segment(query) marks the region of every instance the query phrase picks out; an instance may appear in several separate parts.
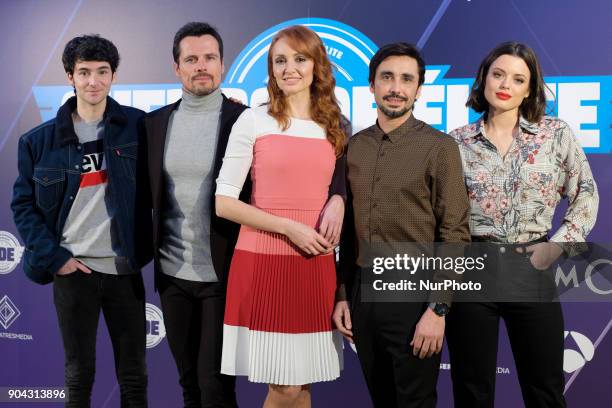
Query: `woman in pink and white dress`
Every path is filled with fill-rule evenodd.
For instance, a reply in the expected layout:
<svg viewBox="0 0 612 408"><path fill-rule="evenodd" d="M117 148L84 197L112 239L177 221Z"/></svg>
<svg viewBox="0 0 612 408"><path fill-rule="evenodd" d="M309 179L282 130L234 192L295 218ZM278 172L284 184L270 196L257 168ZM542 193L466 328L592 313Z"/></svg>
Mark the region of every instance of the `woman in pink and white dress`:
<svg viewBox="0 0 612 408"><path fill-rule="evenodd" d="M336 278L333 247L337 244L341 226L340 221L332 224L320 222L323 208L332 205L345 207L341 197L336 195L328 199L336 164L343 151L346 137L340 126L340 111L334 95L335 81L326 51L319 37L311 30L302 26L293 26L278 32L271 43L268 59L269 85L269 102L263 106L246 110L234 124L217 184L216 197L217 214L242 225L230 269L224 325L222 373L232 375L246 375L250 381L270 384L265 406L310 406L310 383L337 379L342 367L342 342L332 325ZM254 186L250 205L239 201L238 197L249 171Z"/></svg>

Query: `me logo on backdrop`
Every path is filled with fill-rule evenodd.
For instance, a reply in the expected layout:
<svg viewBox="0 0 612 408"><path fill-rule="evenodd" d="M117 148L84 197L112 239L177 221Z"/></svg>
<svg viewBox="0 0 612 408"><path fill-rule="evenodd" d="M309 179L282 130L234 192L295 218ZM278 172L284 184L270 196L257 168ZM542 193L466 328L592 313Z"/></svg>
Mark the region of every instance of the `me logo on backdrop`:
<svg viewBox="0 0 612 408"><path fill-rule="evenodd" d="M253 107L267 100L267 53L274 34L287 26L301 24L313 29L322 38L331 61L336 68L336 95L344 115L352 121L354 131L358 131L374 123L376 118L376 106L368 85L368 64L379 46L355 28L334 20L318 18L300 18L281 23L266 30L249 42L232 64L222 85L225 94L236 98ZM551 91L548 95L551 113L567 121L576 134L586 153L612 153L612 111L608 105L612 97L612 76L561 76L544 78ZM451 65L428 66L421 96L415 105L415 116L442 131L448 131L476 120L479 115L464 106L474 78L445 78ZM122 104L136 107L147 112L176 101L181 95L180 84L126 84L112 86L111 96ZM60 105L73 95L71 86L34 86L33 92L43 120L48 120L54 117Z"/></svg>
<svg viewBox="0 0 612 408"><path fill-rule="evenodd" d="M5 231L0 231L0 274L7 274L13 271L20 262L23 254L24 249L20 244L16 237L10 233Z"/></svg>
<svg viewBox="0 0 612 408"><path fill-rule="evenodd" d="M150 303L146 303L145 311L146 321L146 331L147 335L146 340L146 348L153 348L157 346L163 339L166 335L162 312L158 307Z"/></svg>

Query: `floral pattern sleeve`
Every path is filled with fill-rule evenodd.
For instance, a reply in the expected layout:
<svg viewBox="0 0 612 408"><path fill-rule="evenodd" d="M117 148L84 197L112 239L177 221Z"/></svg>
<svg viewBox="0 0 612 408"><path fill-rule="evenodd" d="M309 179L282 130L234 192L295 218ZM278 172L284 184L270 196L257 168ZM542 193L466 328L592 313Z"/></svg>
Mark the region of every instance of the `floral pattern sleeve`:
<svg viewBox="0 0 612 408"><path fill-rule="evenodd" d="M559 172L558 184L561 196L568 199L569 205L564 217L562 225L550 239L554 242L584 242L594 226L598 210L599 198L597 188L588 162L585 153L575 137L570 127L564 122L560 122L559 131L560 137L555 138L557 146L555 147L557 151L556 158L557 164L563 171Z"/></svg>

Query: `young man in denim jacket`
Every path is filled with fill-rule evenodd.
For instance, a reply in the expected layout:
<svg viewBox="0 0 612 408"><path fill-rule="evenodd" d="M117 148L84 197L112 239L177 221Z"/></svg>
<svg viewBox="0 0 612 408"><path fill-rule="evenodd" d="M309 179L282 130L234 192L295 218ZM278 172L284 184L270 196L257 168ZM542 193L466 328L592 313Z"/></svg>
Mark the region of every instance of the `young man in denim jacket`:
<svg viewBox="0 0 612 408"><path fill-rule="evenodd" d="M117 376L120 386L122 407L145 407L147 378L145 360L146 329L144 288L140 269L152 258L147 240L137 241L136 236L150 236L150 216L138 200L138 121L144 113L134 108L122 106L108 96L119 61L119 54L112 42L96 35L74 37L65 47L62 59L68 79L76 93L61 106L55 118L31 130L20 138L18 148L18 177L14 185L12 207L15 223L25 244L24 271L30 279L40 284L53 282L54 300L65 351L65 377L69 407L89 407L95 371L96 335L100 311L103 311L113 346Z"/></svg>

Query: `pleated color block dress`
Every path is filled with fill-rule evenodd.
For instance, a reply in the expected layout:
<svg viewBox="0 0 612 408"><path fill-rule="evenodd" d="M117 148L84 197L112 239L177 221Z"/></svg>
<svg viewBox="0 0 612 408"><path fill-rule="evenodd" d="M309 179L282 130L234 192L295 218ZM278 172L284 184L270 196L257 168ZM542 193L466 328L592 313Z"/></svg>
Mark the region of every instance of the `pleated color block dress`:
<svg viewBox="0 0 612 408"><path fill-rule="evenodd" d="M245 375L253 382L287 385L299 385L332 380L338 377L342 366L342 340L338 332L332 329L331 316L333 312L336 278L333 254L312 257L306 256L283 235L265 232L242 225L230 269L225 314L221 372L230 375ZM253 185L251 204L267 212L315 227L326 202L336 160L332 145L326 140L325 131L313 121L293 119L289 128L283 132L264 106L246 110L233 126L222 168L217 183L217 195L238 197L250 168Z"/></svg>

